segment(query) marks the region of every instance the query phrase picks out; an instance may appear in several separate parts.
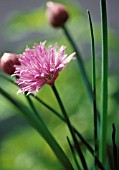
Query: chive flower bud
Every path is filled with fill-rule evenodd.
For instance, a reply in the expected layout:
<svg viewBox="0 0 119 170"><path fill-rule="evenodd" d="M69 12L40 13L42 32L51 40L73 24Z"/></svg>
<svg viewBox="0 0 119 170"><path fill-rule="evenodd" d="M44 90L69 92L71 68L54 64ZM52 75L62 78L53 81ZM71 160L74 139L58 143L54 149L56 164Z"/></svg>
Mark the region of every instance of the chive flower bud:
<svg viewBox="0 0 119 170"><path fill-rule="evenodd" d="M46 5L47 7L46 13L49 21L52 26L57 28L59 27L63 27L65 23L69 17L68 11L67 10L61 3L57 3L49 1Z"/></svg>
<svg viewBox="0 0 119 170"><path fill-rule="evenodd" d="M16 55L17 54L9 53L4 53L2 57L1 58L0 63L0 67L2 71L10 75L12 75L14 73L15 69L14 65L20 65L20 63Z"/></svg>

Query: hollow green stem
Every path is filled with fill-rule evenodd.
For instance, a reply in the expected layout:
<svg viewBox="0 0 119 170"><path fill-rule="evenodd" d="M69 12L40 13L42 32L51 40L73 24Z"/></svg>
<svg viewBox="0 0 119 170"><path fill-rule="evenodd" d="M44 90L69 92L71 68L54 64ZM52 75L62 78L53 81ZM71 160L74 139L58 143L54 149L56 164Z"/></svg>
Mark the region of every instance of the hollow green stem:
<svg viewBox="0 0 119 170"><path fill-rule="evenodd" d="M91 39L91 43L92 59L92 82L93 96L94 94L93 99L93 105L94 121L94 140L95 150L95 154L98 158L99 155L98 154L99 150L98 145L98 117L96 109L96 77L95 62L95 42L94 38L93 27L91 18L90 11L87 11L88 15L90 28ZM97 169L96 158L95 160L95 170Z"/></svg>
<svg viewBox="0 0 119 170"><path fill-rule="evenodd" d="M100 10L101 16L102 32L102 92L101 96L102 98L102 102L101 121L101 128L100 145L100 158L104 166L106 160L107 146L106 147L107 139L107 115L108 99L108 38L107 21L107 13L106 4L106 0L100 0Z"/></svg>
<svg viewBox="0 0 119 170"><path fill-rule="evenodd" d="M82 163L82 165L84 169L84 170L88 170L88 168L84 157L82 152L78 141L75 135L75 133L70 121L65 109L60 97L58 92L54 84L52 87L52 89L56 97L58 102L61 109L66 122L70 132L73 139L76 150L80 159Z"/></svg>

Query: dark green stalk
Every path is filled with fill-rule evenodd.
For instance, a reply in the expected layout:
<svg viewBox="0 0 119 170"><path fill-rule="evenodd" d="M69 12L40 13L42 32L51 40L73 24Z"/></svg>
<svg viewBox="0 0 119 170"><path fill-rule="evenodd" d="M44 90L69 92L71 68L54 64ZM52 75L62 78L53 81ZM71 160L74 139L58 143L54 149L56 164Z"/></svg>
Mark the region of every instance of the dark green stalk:
<svg viewBox="0 0 119 170"><path fill-rule="evenodd" d="M70 33L66 27L65 24L62 28L67 38L71 44L73 48L76 53L76 55L79 67L82 77L84 83L89 97L91 101L91 103L94 99L93 93L90 82L89 83L88 77L86 73L82 58L82 56L81 56L79 48L78 49L77 45L73 39ZM98 115L98 119L100 123L100 115L98 110L96 106L96 111Z"/></svg>
<svg viewBox="0 0 119 170"><path fill-rule="evenodd" d="M25 95L26 98L29 104L29 105L37 117L39 118L39 116L35 107L30 97L31 96L27 96Z"/></svg>
<svg viewBox="0 0 119 170"><path fill-rule="evenodd" d="M108 100L108 38L107 21L107 13L106 4L106 0L100 0L100 10L101 16L102 32L102 93L101 95L102 99L102 103L101 108L102 106L101 117L101 127L100 146L100 158L104 166L106 160L107 146L106 147L107 141L107 116Z"/></svg>
<svg viewBox="0 0 119 170"><path fill-rule="evenodd" d="M116 129L114 124L113 122L112 129L113 127L112 136L113 150L113 162L114 170L118 170L118 159L117 148L115 139L116 133Z"/></svg>
<svg viewBox="0 0 119 170"><path fill-rule="evenodd" d="M52 135L49 131L40 117L39 118L30 110L25 105L20 102L19 102L11 96L0 87L0 93L7 99L18 109L22 112L29 122L41 135L49 145L51 147L58 159L61 163L65 170L73 170L73 168L69 160L62 149L58 144Z"/></svg>
<svg viewBox="0 0 119 170"><path fill-rule="evenodd" d="M67 140L70 147L71 151L73 155L74 161L76 165L78 170L82 170L81 169L78 162L76 157L75 154L74 148L71 143L68 137L67 136Z"/></svg>
<svg viewBox="0 0 119 170"><path fill-rule="evenodd" d="M88 170L88 168L84 157L82 152L78 141L75 135L75 133L69 119L63 104L56 88L54 84L52 87L52 89L56 97L60 107L62 111L64 117L69 129L73 139L76 150L80 159L81 159L82 165L84 168L84 170Z"/></svg>
<svg viewBox="0 0 119 170"><path fill-rule="evenodd" d="M73 48L76 53L76 55L78 62L79 67L82 77L83 80L87 91L90 99L91 99L92 102L93 100L93 94L91 86L86 73L83 62L80 52L76 44L71 36L71 35L66 27L67 26L63 26L63 30L67 38L71 44Z"/></svg>
<svg viewBox="0 0 119 170"><path fill-rule="evenodd" d="M93 96L94 94L93 99L93 105L94 121L94 140L95 150L95 154L98 158L99 155L97 154L99 153L98 146L98 117L96 109L96 76L95 61L95 42L94 37L93 28L90 12L88 11L87 10L88 14L89 22L90 26L91 42L92 59L92 82ZM97 169L96 158L95 160L95 169Z"/></svg>

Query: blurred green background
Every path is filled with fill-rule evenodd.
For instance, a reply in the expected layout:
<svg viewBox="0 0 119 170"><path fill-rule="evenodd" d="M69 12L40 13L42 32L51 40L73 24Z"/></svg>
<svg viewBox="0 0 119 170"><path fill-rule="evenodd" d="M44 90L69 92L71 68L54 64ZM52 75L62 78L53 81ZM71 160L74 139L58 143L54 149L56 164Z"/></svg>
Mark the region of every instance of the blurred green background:
<svg viewBox="0 0 119 170"><path fill-rule="evenodd" d="M14 106L0 94L0 170L56 170L61 170L62 168L60 164L49 147L39 135L27 122ZM1 6L1 24L0 28L1 32L0 35L1 41L0 45L1 55L5 52L23 53L22 52L28 44L31 48L34 43L47 40L47 45L56 42L60 45L65 44L67 47L67 53L73 52L72 48L66 38L61 29L55 29L50 26L47 20L45 13L46 8L45 5L46 1L27 1L29 0L21 1L13 0L9 1L5 0L0 0ZM91 82L91 64L90 35L88 19L86 9L91 10L92 18L94 26L94 30L96 43L96 60L97 82L97 95L98 107L100 110L101 74L101 40L99 7L99 3L92 0L92 3L75 0L68 0L64 1L60 1L66 6L70 14L70 18L67 23L67 26L71 34L77 43L81 51L86 69L90 82ZM70 118L79 131L92 146L93 144L93 118L92 107L87 94L75 59L67 67L66 69L61 72L56 82L57 87ZM109 39L109 95L108 124L108 149L111 154L111 147L112 143L111 139L112 129L112 124L114 122L117 130L116 141L119 148L119 106L118 102L119 98L119 75L118 59L119 49L119 31L118 33L119 26L118 17L118 10L119 2L110 0L108 3ZM34 99L34 103L39 113L50 130L73 163L70 149L67 143L66 136L70 136L68 129L62 121L46 108ZM47 85L39 91L38 96L49 105L56 109L61 113L56 100L49 86ZM18 88L6 80L0 77L0 86L22 102L28 104L26 100L22 94L18 95L16 93ZM82 146L83 150L88 163L89 169L92 169L93 162L93 158L83 145ZM113 4L115 8L111 8Z"/></svg>

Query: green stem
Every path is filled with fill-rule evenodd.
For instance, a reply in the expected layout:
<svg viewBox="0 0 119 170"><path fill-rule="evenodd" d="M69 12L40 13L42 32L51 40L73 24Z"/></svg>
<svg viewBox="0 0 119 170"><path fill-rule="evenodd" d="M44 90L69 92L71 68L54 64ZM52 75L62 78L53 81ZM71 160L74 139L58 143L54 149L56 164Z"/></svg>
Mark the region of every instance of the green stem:
<svg viewBox="0 0 119 170"><path fill-rule="evenodd" d="M39 116L35 107L30 97L31 96L26 95L28 96L25 95L26 98L29 104L29 105L37 117L39 118Z"/></svg>
<svg viewBox="0 0 119 170"><path fill-rule="evenodd" d="M49 145L51 147L58 159L61 163L65 170L74 170L72 166L72 165L62 149L52 135L49 131L48 129L41 118L39 116L39 120L38 118L32 111L20 102L19 102L11 96L0 87L0 93L7 99L17 108L23 113L29 122L41 135Z"/></svg>
<svg viewBox="0 0 119 170"><path fill-rule="evenodd" d="M69 129L73 139L76 150L80 159L81 159L82 165L84 168L84 170L88 170L86 162L82 152L78 141L75 135L74 129L73 128L71 124L65 109L60 97L56 88L54 84L52 87L52 89L56 97L60 107L62 111L64 117Z"/></svg>
<svg viewBox="0 0 119 170"><path fill-rule="evenodd" d="M86 73L83 62L80 52L76 44L71 36L71 35L66 27L67 26L63 26L63 30L67 38L71 44L74 49L74 50L76 53L76 55L78 62L79 67L82 77L83 80L87 91L90 99L91 99L92 102L93 100L93 94L91 86Z"/></svg>
<svg viewBox="0 0 119 170"><path fill-rule="evenodd" d="M68 137L67 136L67 140L70 147L71 151L73 155L74 161L76 165L78 170L82 170L81 169L78 162L76 157L75 154L74 148L71 143Z"/></svg>
<svg viewBox="0 0 119 170"><path fill-rule="evenodd" d="M91 18L90 11L87 11L88 13L89 22L90 26L91 42L92 59L92 87L94 96L93 99L93 105L94 121L94 140L95 150L95 154L98 158L99 157L98 150L99 150L98 147L98 117L96 109L96 77L95 62L95 42L94 38L93 27ZM95 169L97 169L96 158L95 160Z"/></svg>
<svg viewBox="0 0 119 170"><path fill-rule="evenodd" d="M102 31L102 95L101 93L102 100L102 104L101 121L101 130L100 147L100 158L103 164L105 164L106 158L107 149L106 147L107 139L106 135L107 137L107 115L108 99L108 38L107 21L107 15L106 4L106 0L100 0L100 11L101 15Z"/></svg>
<svg viewBox="0 0 119 170"><path fill-rule="evenodd" d="M90 82L89 82L85 69L83 62L82 57L80 53L79 48L78 49L77 45L73 39L70 33L66 27L67 26L63 26L62 28L67 38L71 44L73 48L76 53L76 55L79 67L82 77L84 83L89 97L92 103L94 99L95 101L94 97ZM100 115L98 110L96 106L96 111L98 115L98 119L100 123Z"/></svg>

